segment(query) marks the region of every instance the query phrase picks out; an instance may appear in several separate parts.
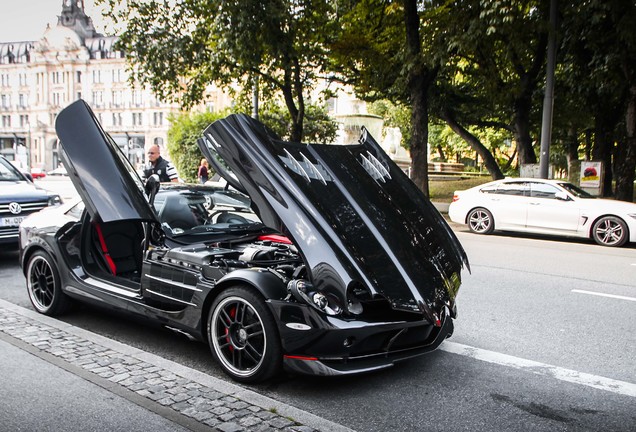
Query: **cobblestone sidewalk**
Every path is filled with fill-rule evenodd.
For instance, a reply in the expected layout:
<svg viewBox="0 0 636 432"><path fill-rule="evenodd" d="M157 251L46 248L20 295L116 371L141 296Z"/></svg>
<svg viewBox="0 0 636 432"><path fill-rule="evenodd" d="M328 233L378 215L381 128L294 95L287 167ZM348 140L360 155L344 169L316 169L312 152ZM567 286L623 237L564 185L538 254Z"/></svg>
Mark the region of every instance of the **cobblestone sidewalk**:
<svg viewBox="0 0 636 432"><path fill-rule="evenodd" d="M41 352L44 359L48 354L68 365L65 369L81 368L93 382L105 388L115 389L126 394L135 393L131 400L141 397L144 406L161 415L167 413L174 417L187 416L184 426L199 430L216 430L224 432L255 431L313 432L317 431L352 432L347 428L241 387L134 348L0 300L0 332L34 348L34 353Z"/></svg>

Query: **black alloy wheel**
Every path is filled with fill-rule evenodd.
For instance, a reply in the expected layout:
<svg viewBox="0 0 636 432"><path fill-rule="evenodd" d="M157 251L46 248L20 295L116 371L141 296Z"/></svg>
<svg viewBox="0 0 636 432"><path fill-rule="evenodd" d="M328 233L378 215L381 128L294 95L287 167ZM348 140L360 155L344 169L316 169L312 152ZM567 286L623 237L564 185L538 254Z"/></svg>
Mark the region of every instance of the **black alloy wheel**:
<svg viewBox="0 0 636 432"><path fill-rule="evenodd" d="M37 251L31 257L28 262L27 269L27 288L30 300L35 309L40 313L51 316L61 315L71 307L71 301L61 289L61 283L57 267L50 255L43 251Z"/></svg>
<svg viewBox="0 0 636 432"><path fill-rule="evenodd" d="M229 288L219 295L212 305L208 318L207 328L209 344L213 355L227 374L237 381L248 383L258 382L273 377L280 371L282 363L282 353L281 344L275 321L260 295L248 287L242 286Z"/></svg>
<svg viewBox="0 0 636 432"><path fill-rule="evenodd" d="M494 230L494 220L492 215L489 211L484 208L477 208L470 211L467 218L468 227L473 233L482 234L491 234Z"/></svg>
<svg viewBox="0 0 636 432"><path fill-rule="evenodd" d="M592 237L599 245L613 247L619 247L623 245L627 242L629 232L627 226L623 220L614 216L605 216L596 221L592 229Z"/></svg>

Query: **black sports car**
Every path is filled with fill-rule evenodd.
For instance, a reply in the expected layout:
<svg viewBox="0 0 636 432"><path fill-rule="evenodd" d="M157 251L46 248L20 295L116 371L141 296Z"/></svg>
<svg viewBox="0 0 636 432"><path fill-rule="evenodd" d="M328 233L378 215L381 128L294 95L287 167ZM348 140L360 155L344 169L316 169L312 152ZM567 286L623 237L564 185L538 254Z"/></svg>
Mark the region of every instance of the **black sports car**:
<svg viewBox="0 0 636 432"><path fill-rule="evenodd" d="M80 99L60 112L55 126L63 149L63 162L86 208L79 214L64 217L61 223L44 216L24 223L21 232L21 262L31 300L37 311L51 316L65 311L73 298L144 317L208 343L215 358L234 380L253 383L273 376L283 368L293 372L322 375L344 375L391 367L394 362L431 351L452 334L462 267L468 263L462 247L439 213L365 131L358 144L343 146L283 142L260 123L245 115L232 115L209 126L198 144L209 161L237 192L229 193L229 202L214 202L193 189L181 192L191 200L168 202L152 178L144 186L129 162L99 124L88 105Z"/></svg>

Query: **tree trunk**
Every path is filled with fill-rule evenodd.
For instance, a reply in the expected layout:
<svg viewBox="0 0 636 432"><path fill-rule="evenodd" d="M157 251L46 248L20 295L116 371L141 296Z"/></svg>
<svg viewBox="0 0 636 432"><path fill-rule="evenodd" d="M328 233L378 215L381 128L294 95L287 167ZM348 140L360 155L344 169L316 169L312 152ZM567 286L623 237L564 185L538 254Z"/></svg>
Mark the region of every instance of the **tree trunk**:
<svg viewBox="0 0 636 432"><path fill-rule="evenodd" d="M441 161L442 162L446 162L447 160L443 149L441 145L438 144L437 147L438 154Z"/></svg>
<svg viewBox="0 0 636 432"><path fill-rule="evenodd" d="M477 154L481 156L485 166L493 179L494 180L505 178L493 155L478 139L462 126L458 124L453 115L449 111L444 111L440 117L448 124L450 128L469 144L471 148L477 152Z"/></svg>
<svg viewBox="0 0 636 432"><path fill-rule="evenodd" d="M570 126L567 132L566 145L566 156L568 171L568 178L572 178L572 172L573 164L579 160L578 155L578 147L579 147L577 130L574 126Z"/></svg>
<svg viewBox="0 0 636 432"><path fill-rule="evenodd" d="M428 181L428 87L434 74L424 66L421 56L421 46L419 30L420 21L418 13L418 0L404 0L404 17L406 36L407 60L409 64L408 77L409 95L412 109L411 120L412 131L410 144L412 181L428 198L429 194Z"/></svg>
<svg viewBox="0 0 636 432"><path fill-rule="evenodd" d="M531 102L529 97L521 96L515 100L514 125L514 135L517 146L518 154L518 159L520 164L535 164L537 161L535 152L533 146L530 131L530 114Z"/></svg>
<svg viewBox="0 0 636 432"><path fill-rule="evenodd" d="M587 161L591 160L591 153L593 145L592 134L592 129L588 128L585 133L585 160Z"/></svg>
<svg viewBox="0 0 636 432"><path fill-rule="evenodd" d="M606 110L602 106L598 108L595 118L595 141L592 150L592 160L597 161L602 161L604 166L601 196L608 197L612 195L612 181L613 177L612 168L612 161L613 131L616 124L616 120L611 118Z"/></svg>
<svg viewBox="0 0 636 432"><path fill-rule="evenodd" d="M515 147L512 154L508 159L503 171L508 171L511 167L517 154L517 146L515 146Z"/></svg>
<svg viewBox="0 0 636 432"><path fill-rule="evenodd" d="M636 168L636 85L632 85L630 88L625 118L626 130L626 138L623 143L619 143L616 156L616 194L615 192L616 199L631 202L634 200L634 179Z"/></svg>
<svg viewBox="0 0 636 432"><path fill-rule="evenodd" d="M292 82L292 75L290 71L286 71L284 75L284 82L280 89L283 95L284 101L290 115L291 122L290 129L290 142L302 142L303 134L303 126L304 112L300 109L301 107L298 106L294 97L294 91L296 87ZM302 92L300 95L300 101L302 101Z"/></svg>

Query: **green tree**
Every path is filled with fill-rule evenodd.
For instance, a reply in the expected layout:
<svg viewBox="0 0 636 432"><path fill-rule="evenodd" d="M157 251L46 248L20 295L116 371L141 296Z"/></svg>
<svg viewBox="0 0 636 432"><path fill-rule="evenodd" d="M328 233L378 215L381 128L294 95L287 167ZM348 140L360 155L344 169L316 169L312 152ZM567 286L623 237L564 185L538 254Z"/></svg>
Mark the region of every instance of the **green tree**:
<svg viewBox="0 0 636 432"><path fill-rule="evenodd" d="M117 45L126 55L130 63L131 79L148 86L162 98L179 101L183 107L190 107L203 100L207 86L213 83L227 86L235 84L248 88L256 77L268 88L280 92L291 121L290 136L291 141L302 141L304 134L304 122L306 115L306 100L309 90L314 87L325 64L325 43L332 31L332 2L325 0L263 0L255 1L229 0L97 0L110 5L107 14L116 24L123 27Z"/></svg>
<svg viewBox="0 0 636 432"><path fill-rule="evenodd" d="M213 122L226 116L229 112L220 112L216 113L204 112L185 112L175 115L171 115L169 119L170 123L167 146L171 161L175 166L179 174L180 178L187 182L196 182L198 167L203 156L197 145L197 140L202 137L204 129ZM213 172L211 168L210 178Z"/></svg>
<svg viewBox="0 0 636 432"><path fill-rule="evenodd" d="M547 21L547 2L535 0L500 0L495 2L484 0L456 0L445 3L448 13L440 15L439 27L445 35L445 48L449 53L448 58L437 79L438 96L431 111L433 115L443 120L457 133L464 138L481 157L493 178L502 178L502 172L489 146L483 144L473 132L475 128L497 130L508 135L513 134L520 164L536 163L536 156L533 144L536 140L542 95L541 88L545 74L545 62L548 30Z"/></svg>
<svg viewBox="0 0 636 432"><path fill-rule="evenodd" d="M611 195L612 179L616 180L615 198L628 201L633 201L634 182L636 167L636 35L633 29L636 25L636 3L626 0L592 0L581 3L573 1L562 3L564 68L567 72L563 77L567 90L583 103L579 104L579 115L593 117L593 124L588 126L593 132L594 140L591 157L605 162L605 170L603 195Z"/></svg>
<svg viewBox="0 0 636 432"><path fill-rule="evenodd" d="M329 116L327 111L324 106L312 103L306 103L303 142L310 143L322 143L329 144L334 142L337 136L338 128L338 123ZM283 139L287 140L291 140L291 129L290 124L292 123L289 112L277 97L268 97L259 107L259 120ZM251 113L253 110L253 103L249 88L248 90L240 93L232 110L237 113Z"/></svg>
<svg viewBox="0 0 636 432"><path fill-rule="evenodd" d="M401 134L401 146L408 150L410 146L411 134L411 129L410 125L411 119L411 115L410 108L402 104L395 104L385 99L375 101L368 106L369 113L381 116L384 120L384 127L394 127L398 128Z"/></svg>
<svg viewBox="0 0 636 432"><path fill-rule="evenodd" d="M442 35L431 24L438 19L436 15L446 13L441 1L435 0L423 3L416 0L393 1L389 0L342 0L338 5L338 34L331 48L332 67L340 76L341 80L353 85L358 95L369 101L385 99L410 107L410 142L409 147L412 160L412 180L428 197L428 132L430 93L444 57L444 50L438 49Z"/></svg>

